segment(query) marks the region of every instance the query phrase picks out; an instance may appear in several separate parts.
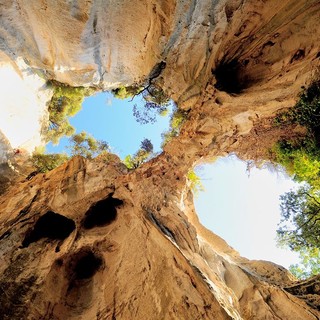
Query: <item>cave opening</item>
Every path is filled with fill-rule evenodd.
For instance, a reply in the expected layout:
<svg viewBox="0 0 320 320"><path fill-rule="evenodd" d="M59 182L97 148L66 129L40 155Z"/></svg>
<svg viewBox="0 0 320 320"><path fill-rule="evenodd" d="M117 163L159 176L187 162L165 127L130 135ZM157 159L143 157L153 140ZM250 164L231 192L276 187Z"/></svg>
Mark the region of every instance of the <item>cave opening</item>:
<svg viewBox="0 0 320 320"><path fill-rule="evenodd" d="M76 258L76 262L74 266L74 280L82 280L92 278L100 268L103 264L103 259L99 256L90 251L86 251L84 252L80 252Z"/></svg>
<svg viewBox="0 0 320 320"><path fill-rule="evenodd" d="M85 98L80 111L75 115L69 118L69 122L75 129L76 134L84 132L99 141L106 141L109 151L119 156L121 160L130 159L134 158L144 148L146 140L149 146L144 161L146 161L162 152L163 146L171 136L174 130L174 135L178 134L176 128L172 129L170 124L172 120L173 115L177 110L175 103L167 97L165 99L159 98L160 104L152 102L154 98L149 99L150 94L145 94L129 95L127 91L129 91L128 87L121 87L108 92L98 92ZM46 148L48 153L65 153L72 156L70 137L64 136L56 146L51 141Z"/></svg>
<svg viewBox="0 0 320 320"><path fill-rule="evenodd" d="M230 61L222 61L213 72L215 75L217 81L215 87L220 90L226 92L230 94L239 94L245 89L251 86L253 81L248 75L247 76L245 70L248 60L244 61L243 63L238 61L237 59L234 59Z"/></svg>
<svg viewBox="0 0 320 320"><path fill-rule="evenodd" d="M22 243L22 247L28 247L32 243L37 241L43 238L47 238L53 240L64 240L75 230L76 226L74 221L60 214L50 211L49 211L39 218L32 229L28 231Z"/></svg>
<svg viewBox="0 0 320 320"><path fill-rule="evenodd" d="M200 165L194 169L196 173L200 178L204 188L194 198L196 211L202 224L219 236L244 257L255 260L268 260L287 267L300 261L298 253L280 247L276 241L278 225L281 218L279 196L291 190L298 188L298 184L285 174L282 168L267 164L259 168L255 167L253 162L244 162L234 155L226 157L221 157L214 162Z"/></svg>
<svg viewBox="0 0 320 320"><path fill-rule="evenodd" d="M97 202L91 206L85 215L84 220L83 218L82 224L85 229L91 229L95 227L100 227L108 225L115 221L117 217L117 208L123 204L123 201L112 197L109 197L105 199Z"/></svg>
<svg viewBox="0 0 320 320"><path fill-rule="evenodd" d="M105 261L101 254L89 247L84 247L68 257L66 263L65 276L68 280L66 293L67 309L73 312L76 310L82 310L90 307L92 303L94 288L94 276L105 267ZM60 268L58 272L62 272Z"/></svg>

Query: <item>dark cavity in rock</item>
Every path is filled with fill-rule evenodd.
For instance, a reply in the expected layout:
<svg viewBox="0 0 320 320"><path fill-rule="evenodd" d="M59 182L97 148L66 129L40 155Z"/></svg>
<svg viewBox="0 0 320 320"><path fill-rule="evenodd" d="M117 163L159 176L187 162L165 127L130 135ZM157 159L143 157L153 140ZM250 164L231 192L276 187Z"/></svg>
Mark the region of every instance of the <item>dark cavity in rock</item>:
<svg viewBox="0 0 320 320"><path fill-rule="evenodd" d="M99 269L103 264L103 262L102 258L96 255L93 252L89 251L84 253L79 257L74 269L74 280L79 280L88 279L94 276L94 275Z"/></svg>
<svg viewBox="0 0 320 320"><path fill-rule="evenodd" d="M91 229L95 227L103 226L111 224L115 220L117 216L117 207L123 204L123 201L112 197L109 197L105 199L97 202L90 207L86 214L84 220L83 218L82 224L85 229Z"/></svg>
<svg viewBox="0 0 320 320"><path fill-rule="evenodd" d="M37 241L43 238L47 238L55 240L64 240L75 230L76 226L74 221L62 215L56 213L49 211L39 218L36 223L33 229L30 229L22 243L22 247L28 247L32 243Z"/></svg>
<svg viewBox="0 0 320 320"><path fill-rule="evenodd" d="M245 64L240 63L238 60L232 60L230 61L222 61L213 72L215 74L217 82L215 86L218 90L226 92L232 94L237 94L241 93L244 89L248 88L252 83L249 78L245 74Z"/></svg>

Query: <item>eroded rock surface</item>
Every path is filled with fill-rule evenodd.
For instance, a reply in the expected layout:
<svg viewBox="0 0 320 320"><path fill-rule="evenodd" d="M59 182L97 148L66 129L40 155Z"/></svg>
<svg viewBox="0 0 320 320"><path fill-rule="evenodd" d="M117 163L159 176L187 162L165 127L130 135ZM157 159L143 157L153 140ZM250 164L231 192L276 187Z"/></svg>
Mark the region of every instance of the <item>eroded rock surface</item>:
<svg viewBox="0 0 320 320"><path fill-rule="evenodd" d="M248 260L239 256L226 242L200 225L193 207L192 195L186 184L186 174L192 165L209 157L235 152L246 158L265 157L268 147L289 128L272 128L270 120L277 111L292 106L302 86L307 84L319 62L320 3L316 0L250 1L193 1L189 0L171 1L69 1L5 1L0 2L0 45L3 63L9 63L19 69L18 59L22 58L29 67L46 79L53 79L73 85L95 85L101 88L110 88L149 78L156 65L164 61L166 66L156 80L189 114L179 136L168 143L161 155L130 173L115 157L108 162L102 159L90 161L77 157L51 172L37 175L28 180L24 175L0 197L0 314L5 319L300 319L319 319L319 281L317 277L305 282L298 282L283 268L269 262Z"/></svg>
<svg viewBox="0 0 320 320"><path fill-rule="evenodd" d="M277 319L317 319L319 315L317 308L318 291L308 292L316 302L311 303L310 296L306 301L293 295L302 293L296 289L296 284L285 269L269 262L245 260L222 240L200 225L193 209L191 193L185 189L185 173L173 171L170 155L163 155L134 172L128 173L121 163L107 164L99 159L90 162L81 158L74 158L68 163L47 174L39 174L29 181L23 181L0 199L1 213L0 221L1 229L0 251L3 259L0 266L1 312L5 319L134 319Z"/></svg>

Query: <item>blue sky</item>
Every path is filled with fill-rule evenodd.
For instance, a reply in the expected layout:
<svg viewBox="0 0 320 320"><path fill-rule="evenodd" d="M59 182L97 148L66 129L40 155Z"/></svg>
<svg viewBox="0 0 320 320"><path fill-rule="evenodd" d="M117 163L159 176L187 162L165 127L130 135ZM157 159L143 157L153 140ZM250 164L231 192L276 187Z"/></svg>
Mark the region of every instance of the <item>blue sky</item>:
<svg viewBox="0 0 320 320"><path fill-rule="evenodd" d="M195 198L195 206L201 223L224 239L243 256L252 259L268 260L287 267L291 264L298 262L298 254L284 249L276 248L276 229L280 219L279 196L298 185L282 172L271 172L270 170L253 168L248 173L246 163L233 156L226 158L220 158L212 164L206 164L195 169L202 180L205 190Z"/></svg>
<svg viewBox="0 0 320 320"><path fill-rule="evenodd" d="M76 129L77 133L84 131L92 135L98 140L104 140L108 142L113 152L119 155L122 159L129 154L133 154L139 149L141 141L145 138L150 138L153 144L155 153L161 151L161 133L169 129L169 115L165 117L158 115L156 124L148 124L142 125L138 123L133 115L132 108L135 103L139 105L143 103L142 98L137 97L130 103L131 99L121 100L114 98L112 94L107 92L94 95L85 99L82 110L74 117L70 117L70 122ZM48 145L48 152L61 152L68 143L68 138L63 138L58 146ZM173 110L171 105L170 110Z"/></svg>
<svg viewBox="0 0 320 320"><path fill-rule="evenodd" d="M195 198L195 206L201 222L208 228L223 238L242 255L251 259L269 260L287 267L293 263L297 263L298 259L297 255L289 251L277 248L275 240L277 224L280 220L279 201L279 196L294 186L292 180L280 173L272 173L267 170L252 169L249 176L246 170L246 164L234 157L220 159L213 163L200 166L196 170L202 180L205 190ZM97 139L107 140L113 151L123 159L127 154L133 154L139 149L141 141L145 138L151 139L155 152L159 152L161 143L161 133L168 130L170 114L166 117L158 116L158 121L154 124L140 125L133 116L132 108L134 103L142 103L141 98L137 98L132 102L116 99L109 93L100 93L85 100L82 110L74 117L70 119L70 123L75 127L78 133L83 130L91 134ZM64 138L58 147L49 146L48 152L61 152L68 143L68 138Z"/></svg>

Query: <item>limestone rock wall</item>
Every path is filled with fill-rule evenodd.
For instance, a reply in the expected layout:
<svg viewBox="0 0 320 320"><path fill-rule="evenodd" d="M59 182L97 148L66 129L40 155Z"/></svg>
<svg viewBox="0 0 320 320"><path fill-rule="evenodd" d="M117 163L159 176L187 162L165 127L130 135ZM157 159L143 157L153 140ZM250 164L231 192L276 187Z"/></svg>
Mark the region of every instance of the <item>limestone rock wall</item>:
<svg viewBox="0 0 320 320"><path fill-rule="evenodd" d="M0 5L0 34L1 66L13 66L19 74L23 70L32 70L46 81L52 79L72 85L94 85L105 90L149 79L154 67L164 61L166 67L155 81L183 108L190 109L200 106L212 109L212 117L221 124L221 118L226 124L229 131L236 127L239 132L248 133L256 120L274 114L277 110L292 105L302 86L307 84L319 63L319 2L315 0L285 0L280 2L247 0L193 1L189 0L171 1L166 0L140 1L89 1L85 0L75 1L3 0ZM43 94L43 88L33 85L34 95ZM197 109L196 115L207 113ZM3 132L11 143L12 137ZM10 104L4 104L4 108L11 109ZM212 121L207 118L202 121ZM224 110L219 110L222 105Z"/></svg>
<svg viewBox="0 0 320 320"><path fill-rule="evenodd" d="M0 267L0 309L3 319L221 319L319 319L316 281L311 284L305 301L294 296L298 291L299 283L295 283L284 268L262 261L250 261L241 257L221 239L200 225L193 209L191 193L184 188L184 174L170 171L171 159L162 157L129 174L120 162L114 161L107 164L99 159L90 162L79 157L47 174L41 174L10 189L0 200L0 249L2 260ZM149 175L150 171L164 170L165 175Z"/></svg>
<svg viewBox="0 0 320 320"><path fill-rule="evenodd" d="M173 28L172 22L175 17L175 1L103 1L99 0L91 1L84 0L78 1L40 1L36 0L26 1L9 1L2 1L0 9L2 13L0 23L1 48L14 62L18 56L25 58L29 65L44 72L46 76L71 85L90 85L100 83L107 88L115 87L120 83L126 83L130 84L147 76L151 69L161 58L161 53Z"/></svg>

